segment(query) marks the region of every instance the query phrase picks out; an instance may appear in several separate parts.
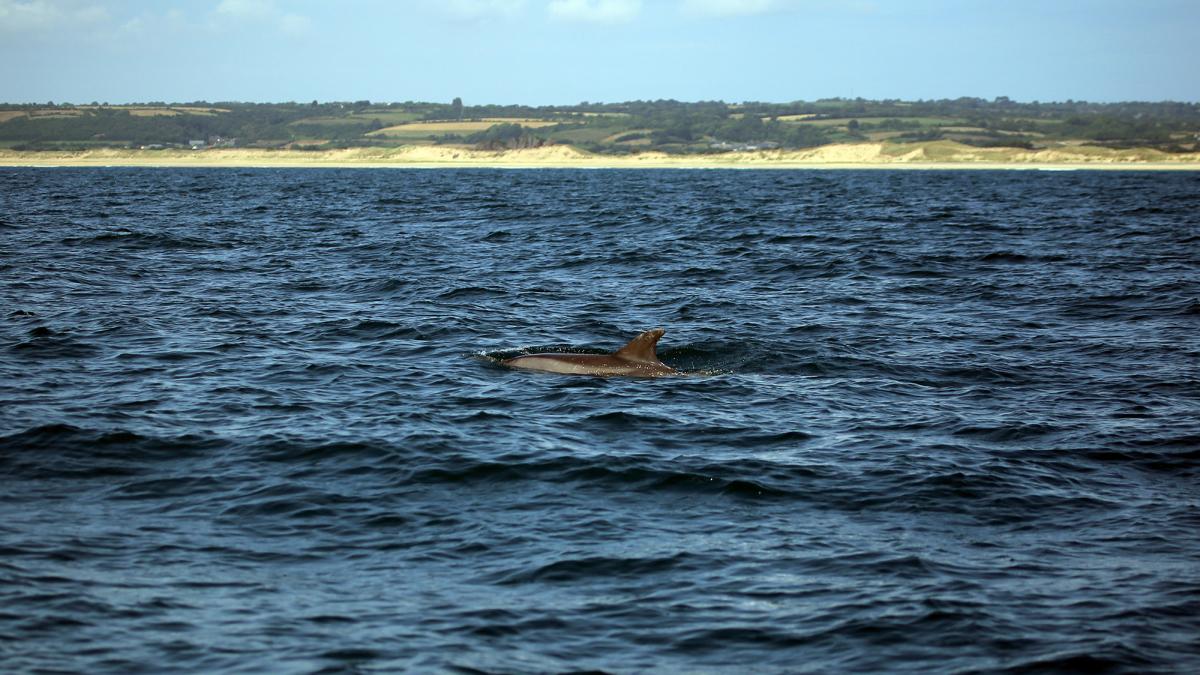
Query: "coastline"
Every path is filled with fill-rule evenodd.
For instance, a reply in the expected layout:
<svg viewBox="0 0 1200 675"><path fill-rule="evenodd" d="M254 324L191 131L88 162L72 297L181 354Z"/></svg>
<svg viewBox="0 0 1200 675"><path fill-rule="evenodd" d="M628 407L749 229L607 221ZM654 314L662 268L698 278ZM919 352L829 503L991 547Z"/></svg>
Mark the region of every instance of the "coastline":
<svg viewBox="0 0 1200 675"><path fill-rule="evenodd" d="M966 169L989 170L1151 170L1200 171L1200 153L1172 154L1141 148L1119 150L1092 146L1074 146L1054 149L980 148L944 141L903 145L880 143L837 144L802 150L743 151L709 155L670 155L656 151L627 155L595 155L562 145L520 150L486 151L447 146L408 146L317 151L259 149L155 150L100 149L76 152L0 150L0 167L342 168L471 168L722 169L884 169L947 170Z"/></svg>

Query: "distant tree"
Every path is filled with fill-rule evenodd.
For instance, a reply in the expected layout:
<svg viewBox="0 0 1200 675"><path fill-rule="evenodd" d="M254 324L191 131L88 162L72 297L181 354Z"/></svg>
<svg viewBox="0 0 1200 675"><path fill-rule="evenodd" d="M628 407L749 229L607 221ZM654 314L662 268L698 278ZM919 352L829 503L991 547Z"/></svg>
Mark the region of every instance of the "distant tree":
<svg viewBox="0 0 1200 675"><path fill-rule="evenodd" d="M501 123L492 126L485 130L468 136L465 140L469 142L476 143L478 148L490 150L540 147L545 141L523 125L512 123Z"/></svg>
<svg viewBox="0 0 1200 675"><path fill-rule="evenodd" d="M855 133L859 131L860 125L859 121L856 119L851 119L847 124L847 128L851 133Z"/></svg>
<svg viewBox="0 0 1200 675"><path fill-rule="evenodd" d="M451 103L452 115L454 118L461 121L463 116L463 103L461 97L455 97Z"/></svg>
<svg viewBox="0 0 1200 675"><path fill-rule="evenodd" d="M722 125L718 133L722 139L739 142L746 142L762 140L766 137L766 131L760 117L755 115L745 114L740 118L732 120Z"/></svg>
<svg viewBox="0 0 1200 675"><path fill-rule="evenodd" d="M655 129L651 134L652 143L656 145L670 143L685 143L693 141L696 136L693 126L688 120L678 120L673 122L671 126L660 129Z"/></svg>

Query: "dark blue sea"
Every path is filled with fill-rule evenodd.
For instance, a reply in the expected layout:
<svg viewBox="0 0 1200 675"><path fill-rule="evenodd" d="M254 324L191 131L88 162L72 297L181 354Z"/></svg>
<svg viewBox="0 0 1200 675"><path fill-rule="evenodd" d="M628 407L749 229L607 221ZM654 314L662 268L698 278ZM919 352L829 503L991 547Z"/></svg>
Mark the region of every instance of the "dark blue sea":
<svg viewBox="0 0 1200 675"><path fill-rule="evenodd" d="M196 169L0 169L0 670L7 673L314 672L908 673L1075 672L1194 673L1200 670L1200 173L974 171L200 170ZM498 359L538 350L612 351L652 327L666 328L658 355L686 375L653 379L570 376L508 370Z"/></svg>

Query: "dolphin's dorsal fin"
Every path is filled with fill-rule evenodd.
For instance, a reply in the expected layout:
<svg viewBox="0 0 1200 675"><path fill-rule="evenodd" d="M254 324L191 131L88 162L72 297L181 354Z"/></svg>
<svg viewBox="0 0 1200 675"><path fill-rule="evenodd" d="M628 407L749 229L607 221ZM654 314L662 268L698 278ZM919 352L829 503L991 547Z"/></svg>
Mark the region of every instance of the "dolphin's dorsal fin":
<svg viewBox="0 0 1200 675"><path fill-rule="evenodd" d="M659 363L656 353L656 344L665 332L661 327L641 333L613 355L617 357L632 361L651 363Z"/></svg>

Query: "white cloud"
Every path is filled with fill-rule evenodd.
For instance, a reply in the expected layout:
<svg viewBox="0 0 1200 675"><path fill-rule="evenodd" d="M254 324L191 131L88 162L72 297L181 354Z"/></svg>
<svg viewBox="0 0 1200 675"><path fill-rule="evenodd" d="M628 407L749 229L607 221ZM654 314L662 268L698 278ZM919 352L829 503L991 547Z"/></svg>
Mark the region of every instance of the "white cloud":
<svg viewBox="0 0 1200 675"><path fill-rule="evenodd" d="M70 0L0 0L0 32L35 31L49 29L60 29L74 26L94 24L108 20L109 14L102 6Z"/></svg>
<svg viewBox="0 0 1200 675"><path fill-rule="evenodd" d="M699 15L724 17L731 16L761 14L781 8L785 4L779 0L681 0L681 9L686 13Z"/></svg>
<svg viewBox="0 0 1200 675"><path fill-rule="evenodd" d="M44 0L35 0L24 2L9 0L0 0L0 27L9 30L16 30L42 28L53 24L60 20L62 12L54 5Z"/></svg>
<svg viewBox="0 0 1200 675"><path fill-rule="evenodd" d="M562 20L598 23L619 23L631 21L641 12L641 0L551 0L547 8L551 16Z"/></svg>
<svg viewBox="0 0 1200 675"><path fill-rule="evenodd" d="M217 13L233 17L263 19L271 17L277 13L273 0L221 0L216 9Z"/></svg>
<svg viewBox="0 0 1200 675"><path fill-rule="evenodd" d="M274 0L221 0L214 11L219 17L232 21L240 21L244 23L263 23L272 25L282 33L292 36L301 36L309 34L312 28L312 20L304 15L283 11L278 8Z"/></svg>
<svg viewBox="0 0 1200 675"><path fill-rule="evenodd" d="M144 40L155 35L160 36L174 34L190 29L191 25L183 11L173 7L164 13L145 12L132 16L117 25L109 37L122 41L137 40Z"/></svg>
<svg viewBox="0 0 1200 675"><path fill-rule="evenodd" d="M685 14L703 17L729 17L757 15L775 12L783 13L787 12L810 11L862 14L876 13L880 9L877 0L679 0L679 9Z"/></svg>

